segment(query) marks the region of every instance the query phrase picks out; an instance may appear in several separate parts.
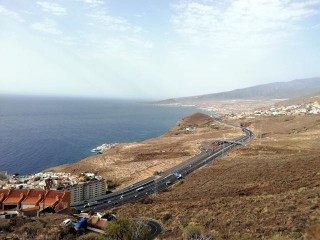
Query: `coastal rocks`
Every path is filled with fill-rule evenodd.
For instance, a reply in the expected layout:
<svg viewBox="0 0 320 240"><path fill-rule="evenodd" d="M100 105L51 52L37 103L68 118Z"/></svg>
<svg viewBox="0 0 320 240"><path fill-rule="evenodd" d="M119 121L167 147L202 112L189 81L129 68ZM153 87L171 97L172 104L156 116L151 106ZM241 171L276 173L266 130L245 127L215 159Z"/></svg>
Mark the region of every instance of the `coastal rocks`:
<svg viewBox="0 0 320 240"><path fill-rule="evenodd" d="M91 152L99 154L101 154L106 151L116 146L117 145L119 144L117 143L112 143L108 144L106 143L104 144L103 144L91 150Z"/></svg>

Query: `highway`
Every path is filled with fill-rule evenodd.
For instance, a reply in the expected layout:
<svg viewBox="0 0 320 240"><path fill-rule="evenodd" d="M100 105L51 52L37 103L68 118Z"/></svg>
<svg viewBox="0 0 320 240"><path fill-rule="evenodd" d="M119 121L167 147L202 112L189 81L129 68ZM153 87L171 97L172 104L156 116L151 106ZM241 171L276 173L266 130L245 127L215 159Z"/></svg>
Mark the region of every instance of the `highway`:
<svg viewBox="0 0 320 240"><path fill-rule="evenodd" d="M94 199L90 208L96 211L101 210L106 210L118 206L143 199L150 195L160 192L183 178L192 172L212 162L216 159L223 156L236 146L245 144L247 142L253 137L253 133L249 130L245 128L241 128L243 132L243 135L233 139L226 141L218 148L214 150L212 149L206 149L202 148L201 152L197 155L159 174L159 175L150 177L142 181L136 183L116 192L105 195ZM80 210L85 210L84 203L72 206L74 208Z"/></svg>

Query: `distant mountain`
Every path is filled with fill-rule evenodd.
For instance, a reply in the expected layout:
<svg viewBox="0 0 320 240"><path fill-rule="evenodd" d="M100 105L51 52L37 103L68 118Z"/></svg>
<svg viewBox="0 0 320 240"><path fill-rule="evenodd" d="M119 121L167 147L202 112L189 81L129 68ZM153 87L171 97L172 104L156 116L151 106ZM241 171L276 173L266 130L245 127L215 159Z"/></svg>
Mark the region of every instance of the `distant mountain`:
<svg viewBox="0 0 320 240"><path fill-rule="evenodd" d="M233 100L237 99L248 100L253 99L258 100L281 99L285 99L298 98L303 96L312 94L320 92L320 77L316 78L300 79L287 82L278 82L266 84L240 89L225 92L209 94L189 97L177 98L166 100L159 102L165 104L169 102L181 102L179 103L188 102L206 101L223 100Z"/></svg>

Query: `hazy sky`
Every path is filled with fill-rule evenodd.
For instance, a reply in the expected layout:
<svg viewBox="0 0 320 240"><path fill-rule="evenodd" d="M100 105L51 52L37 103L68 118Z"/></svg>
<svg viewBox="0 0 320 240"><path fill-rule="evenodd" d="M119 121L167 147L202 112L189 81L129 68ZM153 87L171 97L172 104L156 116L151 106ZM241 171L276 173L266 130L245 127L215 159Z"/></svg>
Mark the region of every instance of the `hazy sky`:
<svg viewBox="0 0 320 240"><path fill-rule="evenodd" d="M163 98L211 93L276 81L286 81L300 78L320 76L320 0L215 0L191 1L147 0L65 0L58 1L7 0L0 0L0 93L67 95L132 98Z"/></svg>

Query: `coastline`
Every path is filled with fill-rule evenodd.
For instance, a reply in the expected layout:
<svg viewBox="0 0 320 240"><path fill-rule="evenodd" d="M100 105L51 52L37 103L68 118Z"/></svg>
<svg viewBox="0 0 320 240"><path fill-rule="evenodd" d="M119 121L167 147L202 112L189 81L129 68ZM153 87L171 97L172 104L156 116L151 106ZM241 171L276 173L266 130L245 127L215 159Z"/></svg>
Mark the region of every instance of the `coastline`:
<svg viewBox="0 0 320 240"><path fill-rule="evenodd" d="M121 143L97 155L88 157L72 164L65 164L49 168L43 171L79 173L84 171L93 172L102 176L107 180L111 180L118 183L119 186L140 180L151 176L157 172L163 171L197 154L199 143L207 141L211 141L215 139L221 139L224 134L227 138L239 135L239 130L230 129L222 124L215 121L208 115L201 113L196 113L185 117L176 123L175 127L160 136L139 142Z"/></svg>
<svg viewBox="0 0 320 240"><path fill-rule="evenodd" d="M13 173L18 173L22 175L36 173L48 168L67 163L72 163L93 155L90 150L104 143L144 141L143 140L163 134L167 131L182 117L194 112L194 108L176 108L151 106L143 103L130 101L103 100L90 101L75 99L63 99L35 97L31 99L23 98L7 97L2 102L0 131L4 141L0 143L1 157L0 169Z"/></svg>

